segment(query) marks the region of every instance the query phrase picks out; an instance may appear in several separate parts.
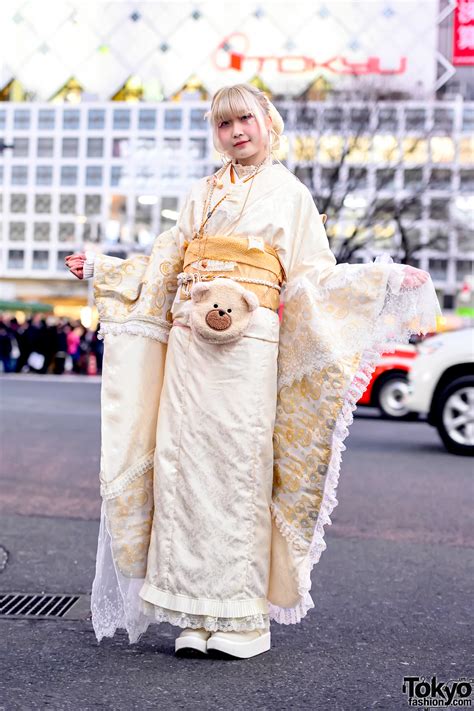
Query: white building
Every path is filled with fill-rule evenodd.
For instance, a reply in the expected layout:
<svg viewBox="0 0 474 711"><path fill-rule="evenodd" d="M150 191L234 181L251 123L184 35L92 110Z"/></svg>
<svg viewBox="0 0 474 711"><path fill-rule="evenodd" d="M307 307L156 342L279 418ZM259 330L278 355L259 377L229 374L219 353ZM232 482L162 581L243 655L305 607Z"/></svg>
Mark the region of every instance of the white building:
<svg viewBox="0 0 474 711"><path fill-rule="evenodd" d="M468 87L469 47L456 46L465 65L459 69L460 83L450 56L455 0L372 0L325 2L296 1L291 4L266 2L233 4L232 18L223 2L130 2L64 3L50 0L49 12L33 0L12 1L0 30L0 43L5 59L0 68L0 138L9 146L0 158L1 196L0 299L40 300L55 304L58 313L72 313L87 300L88 287L65 272L64 256L86 246L125 256L132 251L148 251L155 235L172 224L190 184L219 166L204 115L209 103L196 99L222 85L257 78L274 93L299 100L278 103L286 119L288 143L279 158L311 188L319 207L330 213L327 227L334 251L365 217L369 206L407 200L405 229L418 246L410 262L429 270L448 307L473 263L474 249L469 233L474 183L474 104L459 97L459 87ZM376 216L366 228L367 243L351 258L365 260L383 250L399 257L397 228L390 216ZM344 197L338 210L326 207L339 154L350 145L351 150L340 169L336 193ZM158 101L165 96L177 96L192 73L199 78L194 96L188 92L185 101ZM384 101L355 102L346 98L355 93L384 94ZM301 103L302 91L316 84L319 101ZM137 103L109 101L125 85L125 95L142 100ZM469 12L455 21L471 22ZM439 237L436 249L429 245L434 235Z"/></svg>

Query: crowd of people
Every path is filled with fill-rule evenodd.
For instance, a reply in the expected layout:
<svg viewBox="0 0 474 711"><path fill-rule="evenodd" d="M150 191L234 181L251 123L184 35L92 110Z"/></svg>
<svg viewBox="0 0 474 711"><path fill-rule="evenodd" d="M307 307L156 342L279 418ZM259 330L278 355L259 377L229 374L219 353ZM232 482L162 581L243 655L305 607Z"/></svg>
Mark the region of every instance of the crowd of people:
<svg viewBox="0 0 474 711"><path fill-rule="evenodd" d="M103 341L98 339L98 327L94 330L87 329L78 321L37 314L20 323L15 317L0 317L0 369L5 373L18 373L29 372L43 374L50 373L59 375L65 373L88 374L102 373Z"/></svg>

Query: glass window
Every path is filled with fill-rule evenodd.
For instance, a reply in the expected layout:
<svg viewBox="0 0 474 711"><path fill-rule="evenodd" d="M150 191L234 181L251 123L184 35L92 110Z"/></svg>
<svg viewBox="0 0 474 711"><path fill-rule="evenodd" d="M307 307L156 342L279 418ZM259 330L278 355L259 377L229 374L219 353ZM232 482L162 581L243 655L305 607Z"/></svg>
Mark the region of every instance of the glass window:
<svg viewBox="0 0 474 711"><path fill-rule="evenodd" d="M56 268L57 271L61 271L68 272L68 270L65 264L65 258L70 254L70 250L65 250L67 251L60 250L62 251L58 251L57 255Z"/></svg>
<svg viewBox="0 0 474 711"><path fill-rule="evenodd" d="M323 124L324 130L328 130L337 131L342 130L344 118L344 113L342 107L331 107L324 109L323 114L324 123Z"/></svg>
<svg viewBox="0 0 474 711"><path fill-rule="evenodd" d="M78 130L80 127L80 111L77 109L64 109L63 120L63 130Z"/></svg>
<svg viewBox="0 0 474 711"><path fill-rule="evenodd" d="M130 152L130 140L127 138L114 138L112 144L112 156L115 158L125 158L129 156Z"/></svg>
<svg viewBox="0 0 474 711"><path fill-rule="evenodd" d="M431 176L429 185L431 189L450 189L451 183L452 174L449 169L433 168L431 171Z"/></svg>
<svg viewBox="0 0 474 711"><path fill-rule="evenodd" d="M341 159L344 146L344 140L342 136L333 136L327 135L320 137L319 146L319 156L320 162L326 163L335 162Z"/></svg>
<svg viewBox="0 0 474 711"><path fill-rule="evenodd" d="M24 130L28 130L30 127L30 111L25 109L16 109L14 112L14 129Z"/></svg>
<svg viewBox="0 0 474 711"><path fill-rule="evenodd" d="M9 222L9 232L8 236L9 240L14 241L24 241L26 233L26 223L22 222Z"/></svg>
<svg viewBox="0 0 474 711"><path fill-rule="evenodd" d="M460 192L464 193L474 192L474 170L460 170Z"/></svg>
<svg viewBox="0 0 474 711"><path fill-rule="evenodd" d="M435 131L447 134L451 134L453 130L453 126L454 116L452 109L442 108L438 108L434 110L434 125Z"/></svg>
<svg viewBox="0 0 474 711"><path fill-rule="evenodd" d="M449 217L449 199L442 199L432 198L430 204L429 217L434 220L447 220Z"/></svg>
<svg viewBox="0 0 474 711"><path fill-rule="evenodd" d="M6 112L4 111L0 111L0 128L1 130L5 129L6 123Z"/></svg>
<svg viewBox="0 0 474 711"><path fill-rule="evenodd" d="M465 137L460 139L459 144L459 162L463 164L472 164L474 161L474 137Z"/></svg>
<svg viewBox="0 0 474 711"><path fill-rule="evenodd" d="M25 252L22 250L8 250L8 260L7 265L9 269L22 269L24 266L24 258Z"/></svg>
<svg viewBox="0 0 474 711"><path fill-rule="evenodd" d="M396 209L394 200L389 198L383 198L375 201L375 208L374 215L378 220L382 219L386 220L392 218L395 213Z"/></svg>
<svg viewBox="0 0 474 711"><path fill-rule="evenodd" d="M313 179L314 171L313 166L302 166L300 165L295 167L295 171L294 172L297 177L311 190L313 189Z"/></svg>
<svg viewBox="0 0 474 711"><path fill-rule="evenodd" d="M153 109L142 109L139 111L139 115L138 128L141 130L151 130L155 129L156 123L156 111Z"/></svg>
<svg viewBox="0 0 474 711"><path fill-rule="evenodd" d="M54 142L53 138L38 138L37 145L37 157L52 157L54 150Z"/></svg>
<svg viewBox="0 0 474 711"><path fill-rule="evenodd" d="M47 222L35 222L33 230L33 237L34 241L49 241L51 228L51 223Z"/></svg>
<svg viewBox="0 0 474 711"><path fill-rule="evenodd" d="M378 111L378 115L377 124L378 129L384 132L395 133L398 131L398 115L396 107L379 107Z"/></svg>
<svg viewBox="0 0 474 711"><path fill-rule="evenodd" d="M423 132L425 129L426 114L426 110L422 108L416 109L411 109L407 108L405 111L405 129L410 132L411 130Z"/></svg>
<svg viewBox="0 0 474 711"><path fill-rule="evenodd" d="M320 174L321 188L324 190L328 190L332 189L335 184L336 184L338 180L337 169L335 168L322 168Z"/></svg>
<svg viewBox="0 0 474 711"><path fill-rule="evenodd" d="M297 105L296 103L295 108L295 118L296 128L301 131L306 130L312 131L318 129L318 110L315 108L307 104Z"/></svg>
<svg viewBox="0 0 474 711"><path fill-rule="evenodd" d="M115 109L113 113L113 129L129 129L130 125L130 109Z"/></svg>
<svg viewBox="0 0 474 711"><path fill-rule="evenodd" d="M11 181L12 185L26 185L28 181L28 166L12 166L11 175Z"/></svg>
<svg viewBox="0 0 474 711"><path fill-rule="evenodd" d="M88 113L88 128L98 130L104 129L105 125L105 110L99 109L91 109Z"/></svg>
<svg viewBox="0 0 474 711"><path fill-rule="evenodd" d="M350 191L354 191L366 189L368 176L367 175L367 168L350 167L348 171L348 188Z"/></svg>
<svg viewBox="0 0 474 711"><path fill-rule="evenodd" d="M21 138L15 137L13 141L14 148L13 149L13 157L27 157L29 150L29 138Z"/></svg>
<svg viewBox="0 0 474 711"><path fill-rule="evenodd" d="M179 157L179 153L181 149L181 138L175 138L165 137L163 140L163 158L170 160L175 159Z"/></svg>
<svg viewBox="0 0 474 711"><path fill-rule="evenodd" d="M190 138L189 143L189 154L191 159L204 159L207 154L207 139L203 137L204 138Z"/></svg>
<svg viewBox="0 0 474 711"><path fill-rule="evenodd" d="M455 153L454 143L451 137L432 136L430 140L431 148L431 158L433 163L449 163L454 161Z"/></svg>
<svg viewBox="0 0 474 711"><path fill-rule="evenodd" d="M468 277L472 278L474 267L474 262L471 260L458 260L456 264L456 282L462 282Z"/></svg>
<svg viewBox="0 0 474 711"><path fill-rule="evenodd" d="M426 163L428 159L428 144L426 139L413 137L402 138L403 161L407 163Z"/></svg>
<svg viewBox="0 0 474 711"><path fill-rule="evenodd" d="M428 269L431 276L434 280L446 280L447 276L447 259L435 259L429 259L429 267Z"/></svg>
<svg viewBox="0 0 474 711"><path fill-rule="evenodd" d="M419 198L415 196L410 200L405 202L404 209L404 216L409 220L420 220L422 217L422 204Z"/></svg>
<svg viewBox="0 0 474 711"><path fill-rule="evenodd" d="M51 130L55 128L55 119L56 115L54 110L48 109L40 109L38 113L38 128L44 130Z"/></svg>
<svg viewBox="0 0 474 711"><path fill-rule="evenodd" d="M126 187L128 183L128 172L124 167L120 166L113 166L111 169L110 178L110 182L113 187L119 186L122 187Z"/></svg>
<svg viewBox="0 0 474 711"><path fill-rule="evenodd" d="M420 167L420 169L408 169L404 171L404 188L412 188L417 187L419 188L423 181L423 171Z"/></svg>
<svg viewBox="0 0 474 711"><path fill-rule="evenodd" d="M206 109L191 109L190 114L190 130L207 130L207 125L204 117L205 117Z"/></svg>
<svg viewBox="0 0 474 711"><path fill-rule="evenodd" d="M58 237L59 241L64 242L75 242L75 224L72 222L59 222Z"/></svg>
<svg viewBox="0 0 474 711"><path fill-rule="evenodd" d="M178 206L178 197L162 197L161 201L160 220L160 231L164 231L171 228L175 225L179 215Z"/></svg>
<svg viewBox="0 0 474 711"><path fill-rule="evenodd" d="M86 186L101 186L103 179L103 172L101 166L87 166L86 171Z"/></svg>
<svg viewBox="0 0 474 711"><path fill-rule="evenodd" d="M49 252L45 250L33 250L32 268L35 270L47 270L49 262Z"/></svg>
<svg viewBox="0 0 474 711"><path fill-rule="evenodd" d="M10 197L10 213L26 213L27 203L27 194L22 194L12 193Z"/></svg>
<svg viewBox="0 0 474 711"><path fill-rule="evenodd" d="M145 161L149 160L153 153L156 152L156 140L153 138L144 138L142 137L137 139L137 144L135 153L138 163L140 158L144 159Z"/></svg>
<svg viewBox="0 0 474 711"><path fill-rule="evenodd" d="M60 184L66 186L73 186L77 185L78 171L77 166L62 166L61 169Z"/></svg>
<svg viewBox="0 0 474 711"><path fill-rule="evenodd" d="M178 130L182 128L182 109L172 109L168 108L170 109L165 109L164 122L164 126L165 130Z"/></svg>
<svg viewBox="0 0 474 711"><path fill-rule="evenodd" d="M101 138L87 138L87 157L102 157L104 148L104 140Z"/></svg>
<svg viewBox="0 0 474 711"><path fill-rule="evenodd" d="M399 159L399 147L397 138L395 136L387 135L375 135L373 138L373 143L372 154L374 163L380 163L397 162Z"/></svg>
<svg viewBox="0 0 474 711"><path fill-rule="evenodd" d="M85 195L85 215L93 215L100 214L101 210L101 195Z"/></svg>
<svg viewBox="0 0 474 711"><path fill-rule="evenodd" d="M76 204L77 198L75 194L61 194L59 200L59 212L62 214L76 214Z"/></svg>
<svg viewBox="0 0 474 711"><path fill-rule="evenodd" d="M300 162L305 161L314 161L316 156L316 138L312 136L298 135L294 139L293 150L294 148L294 156L295 160Z"/></svg>
<svg viewBox="0 0 474 711"><path fill-rule="evenodd" d="M138 198L135 203L135 219L143 224L148 225L152 225L153 212L154 206L149 204L141 204Z"/></svg>
<svg viewBox="0 0 474 711"><path fill-rule="evenodd" d="M62 157L66 157L68 158L73 157L77 157L79 152L79 140L76 138L62 138Z"/></svg>
<svg viewBox="0 0 474 711"><path fill-rule="evenodd" d="M466 133L474 133L474 108L463 108L463 114L462 131Z"/></svg>
<svg viewBox="0 0 474 711"><path fill-rule="evenodd" d="M349 137L348 142L348 152L346 158L347 161L351 163L364 163L368 162L370 158L371 141L370 137L360 136Z"/></svg>
<svg viewBox="0 0 474 711"><path fill-rule="evenodd" d="M447 231L445 225L439 224L430 227L429 231L428 242L423 245L429 249L443 252L447 252L449 248L449 239Z"/></svg>
<svg viewBox="0 0 474 711"><path fill-rule="evenodd" d="M350 109L350 129L356 133L365 132L369 130L370 124L370 109L366 107L359 107Z"/></svg>
<svg viewBox="0 0 474 711"><path fill-rule="evenodd" d="M388 190L393 191L395 184L396 171L393 169L380 169L376 171L376 187L377 191Z"/></svg>
<svg viewBox="0 0 474 711"><path fill-rule="evenodd" d="M35 208L34 206L35 213L51 213L52 205L52 196L47 194L36 194L35 197Z"/></svg>

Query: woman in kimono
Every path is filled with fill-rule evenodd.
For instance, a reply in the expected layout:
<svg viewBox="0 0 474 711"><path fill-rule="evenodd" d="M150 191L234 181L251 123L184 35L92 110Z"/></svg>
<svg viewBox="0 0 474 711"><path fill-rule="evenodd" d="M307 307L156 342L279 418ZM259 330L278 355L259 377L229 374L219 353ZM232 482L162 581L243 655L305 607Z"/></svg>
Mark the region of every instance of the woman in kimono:
<svg viewBox="0 0 474 711"><path fill-rule="evenodd" d="M73 254L65 262L77 278L92 277L105 348L102 385L101 520L91 606L96 639L113 635L118 627L125 628L133 644L152 622L167 622L182 629L174 649L223 652L243 659L270 649L270 619L281 624L297 624L312 606L310 572L326 546L322 535L335 505L341 457L352 414L383 351L415 334L434 330L440 307L428 273L383 258L363 265L335 264L321 217L306 186L272 156L284 127L280 114L262 92L247 84L221 88L213 98L210 114L215 146L225 160L221 170L193 185L174 227L157 237L150 256L134 256L125 260L103 255ZM226 343L205 341L192 326L198 291L211 286L216 277L233 285L253 307L242 337ZM285 302L281 326L277 308Z"/></svg>

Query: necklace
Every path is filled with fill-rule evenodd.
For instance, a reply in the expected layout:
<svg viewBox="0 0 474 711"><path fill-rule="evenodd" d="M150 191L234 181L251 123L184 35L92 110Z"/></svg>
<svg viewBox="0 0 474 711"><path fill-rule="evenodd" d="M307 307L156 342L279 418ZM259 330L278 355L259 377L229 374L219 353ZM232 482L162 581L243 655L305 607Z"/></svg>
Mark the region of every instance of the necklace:
<svg viewBox="0 0 474 711"><path fill-rule="evenodd" d="M216 173L211 177L208 192L204 201L200 227L194 235L193 239L200 239L204 237L205 233L205 229L208 221L219 205L228 197L228 192L211 208L211 202L215 187L219 184L228 166L230 166L231 178L232 183L235 182L233 174L233 166L231 160ZM240 218L247 202L254 178L267 158L264 158L254 169L250 176L241 181L243 184L252 180L241 211L237 219L237 223Z"/></svg>

